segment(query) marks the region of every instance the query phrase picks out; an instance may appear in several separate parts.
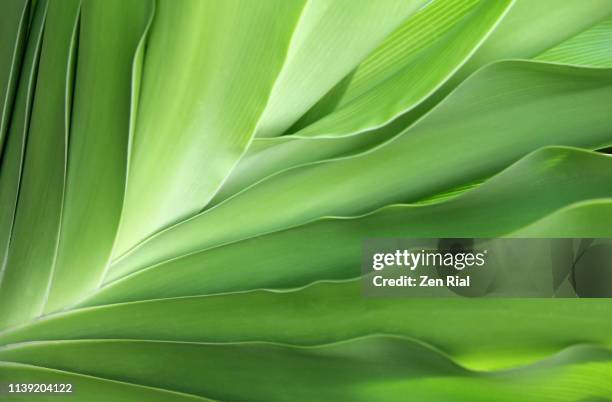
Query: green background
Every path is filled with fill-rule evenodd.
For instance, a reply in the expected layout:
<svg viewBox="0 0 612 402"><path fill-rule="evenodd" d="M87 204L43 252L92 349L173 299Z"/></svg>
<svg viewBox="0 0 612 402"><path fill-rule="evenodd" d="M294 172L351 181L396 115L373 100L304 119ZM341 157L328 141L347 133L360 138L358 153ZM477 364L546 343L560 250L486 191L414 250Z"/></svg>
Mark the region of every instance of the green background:
<svg viewBox="0 0 612 402"><path fill-rule="evenodd" d="M612 145L612 0L1 0L0 5L0 373L1 401L383 401L612 401L612 301L605 299L364 299L360 291L361 240L374 237L612 237L612 160L605 150ZM8 383L74 383L73 396L7 394Z"/></svg>

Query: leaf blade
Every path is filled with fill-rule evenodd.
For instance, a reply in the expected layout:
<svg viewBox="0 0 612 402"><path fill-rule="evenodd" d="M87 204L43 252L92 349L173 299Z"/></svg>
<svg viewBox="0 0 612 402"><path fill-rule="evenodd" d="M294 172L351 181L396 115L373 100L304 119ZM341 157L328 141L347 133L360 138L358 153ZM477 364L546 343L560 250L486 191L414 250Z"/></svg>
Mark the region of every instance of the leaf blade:
<svg viewBox="0 0 612 402"><path fill-rule="evenodd" d="M60 224L64 191L69 108L70 102L71 59L73 55L80 2L75 0L66 2L54 0L49 2L34 101L26 148L26 155L12 241L0 294L0 327L26 321L39 315L44 304L56 254L56 245Z"/></svg>
<svg viewBox="0 0 612 402"><path fill-rule="evenodd" d="M477 179L488 177L528 153L540 147L553 144L587 147L597 149L611 142L607 104L612 96L612 77L609 70L595 69L521 61L508 61L490 65L455 91L453 95L427 116L395 138L371 151L354 156L295 168L266 179L207 211L155 235L115 262L109 279L114 279L166 258L292 226L323 216L360 214L394 202L414 201ZM229 219L241 219L241 228L229 228L221 224ZM461 133L461 142L451 148L444 145ZM428 163L430 155L438 155L439 164ZM264 213L271 208L277 212L273 216ZM401 176L387 173L401 170ZM497 154L498 158L486 158L490 154ZM316 194L317 203L310 202ZM348 194L350 201L342 201ZM355 171L363 172L356 176Z"/></svg>

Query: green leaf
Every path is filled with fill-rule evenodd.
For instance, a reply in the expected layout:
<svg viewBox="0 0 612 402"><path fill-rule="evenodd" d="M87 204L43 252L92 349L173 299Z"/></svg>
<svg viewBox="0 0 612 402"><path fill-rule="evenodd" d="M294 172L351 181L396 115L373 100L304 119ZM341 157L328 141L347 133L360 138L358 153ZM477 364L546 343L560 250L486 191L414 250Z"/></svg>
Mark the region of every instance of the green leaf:
<svg viewBox="0 0 612 402"><path fill-rule="evenodd" d="M285 228L327 215L351 215L363 213L391 203L416 201L472 181L488 177L530 152L542 146L557 144L598 149L612 142L612 122L609 118L608 104L612 101L612 71L523 61L509 61L490 65L471 78L433 111L394 139L369 152L350 157L295 168L270 177L195 217L180 223L151 237L117 261L109 273L109 279L114 279L167 258ZM240 227L223 225L232 220L241 221ZM437 163L430 162L433 154Z"/></svg>
<svg viewBox="0 0 612 402"><path fill-rule="evenodd" d="M511 1L482 2L446 1L433 4L413 18L387 41L356 70L348 87L335 111L296 133L303 136L339 136L379 127L412 108L429 95L451 76L476 50L501 19L510 6Z"/></svg>
<svg viewBox="0 0 612 402"><path fill-rule="evenodd" d="M25 40L30 12L30 5L28 0L8 0L0 13L0 152L4 147L5 139L10 121L10 117L14 99L16 85L19 79L19 75L24 47ZM24 69L27 69L27 65L24 65Z"/></svg>
<svg viewBox="0 0 612 402"><path fill-rule="evenodd" d="M580 202L570 205L554 213L544 217L528 226L517 231L513 235L517 237L531 237L535 235L543 237L600 237L604 238L608 237L612 237L612 199L603 199L601 200L592 200Z"/></svg>
<svg viewBox="0 0 612 402"><path fill-rule="evenodd" d="M394 0L366 1L288 0L55 0L3 0L0 11L0 399L97 401L406 401L601 402L612 398L612 301L604 299L365 298L361 276L362 240L371 237L581 237L578 262L553 278L564 285L556 295L585 296L585 281L602 291L610 276L583 269L596 258L612 259L611 249L589 239L595 236L612 237L612 156L604 154L612 146L610 36L611 0ZM7 384L73 384L74 395L5 393Z"/></svg>
<svg viewBox="0 0 612 402"><path fill-rule="evenodd" d="M395 77L407 61L417 60L405 68L405 81L410 79L417 88L427 88L427 77L439 72L436 68L456 68L448 59L435 52L444 38L452 43L465 40L465 36L452 31L444 37L444 33L473 7L473 2L435 1L409 20L391 36L336 90L337 94L329 94L325 102L334 104L312 117L306 117L305 121L317 122L301 131L307 124L303 123L294 130L298 135L264 142L258 138L215 198L213 205L260 179L289 167L348 154L383 142L398 133L392 126L368 132L365 126L353 131L346 129L362 120L372 119L372 113L364 106L379 107L387 103L396 108L410 111L419 101L411 105L395 104L389 93L376 97L368 96L369 103L363 104L366 111L355 110L355 94L368 93L367 89L381 93L376 84L383 83L392 90L401 90L411 86ZM530 58L552 46L564 41L584 29L589 29L607 15L612 14L612 4L605 1L596 1L585 6L585 2L573 0L554 5L548 0L521 0L511 7L510 15L502 20L494 35L485 42L484 49L477 52L467 65L463 68L427 102L394 124L395 127L408 125L438 102L472 72L490 62L508 58ZM607 56L604 33L598 30L596 35L589 36L589 40L599 40L597 45L603 58ZM311 137L329 136L337 132L367 136L332 139ZM502 6L500 2L484 2L477 8ZM439 81L432 80L430 90L435 89L449 77ZM419 94L406 90L402 95L409 99ZM463 29L471 33L475 25L463 23ZM526 39L515 41L517 31ZM384 116L389 120L396 116L387 112ZM345 107L330 116L342 103ZM412 70L414 64L424 68ZM301 134L307 134L309 138L301 138ZM532 24L534 18L538 20L538 24ZM605 63L605 58L597 63Z"/></svg>
<svg viewBox="0 0 612 402"><path fill-rule="evenodd" d="M116 304L75 310L47 316L25 326L0 333L0 345L38 340L131 339L218 343L252 341L280 342L296 345L318 345L376 333L401 335L420 340L444 351L460 363L477 368L510 367L535 361L558 351L569 345L586 342L612 347L612 323L608 320L612 307L609 299L523 299L363 298L361 280L333 283L317 283L304 288L285 292L263 290L207 296L184 297Z"/></svg>
<svg viewBox="0 0 612 402"><path fill-rule="evenodd" d="M448 81L422 104L417 109L410 112L411 119L416 120L442 100L468 77L482 67L494 62L511 59L531 59L551 48L598 24L612 15L612 3L608 0L595 0L587 2L580 0L569 0L561 2L554 0L515 0L511 9L495 30L465 65Z"/></svg>
<svg viewBox="0 0 612 402"><path fill-rule="evenodd" d="M23 173L10 249L0 292L0 328L29 320L42 312L54 266L62 211L64 191L71 96L73 59L80 2L76 0L50 0L46 18L35 94L27 142Z"/></svg>
<svg viewBox="0 0 612 402"><path fill-rule="evenodd" d="M497 394L495 401L533 401L536 394L539 401L576 401L582 398L607 396L611 390L612 352L602 348L582 346L569 349L540 365L523 367L507 372L478 373L460 367L438 351L411 340L386 336L376 336L316 347L298 347L260 343L232 344L210 344L113 340L28 343L0 350L0 359L31 364L125 382L140 384L212 398L216 400L285 401L289 394L294 401L406 401L406 396L429 401L453 401L482 400L483 392ZM590 375L585 378L578 374L588 371Z"/></svg>
<svg viewBox="0 0 612 402"><path fill-rule="evenodd" d="M289 229L210 249L199 251L158 264L108 284L80 304L86 306L161 298L244 291L261 288L270 289L285 289L303 286L318 280L338 280L361 276L362 239L372 237L497 237L510 235L568 237L593 236L612 237L611 219L601 219L611 215L593 213L588 219L582 212L560 212L581 202L607 209L607 204L588 200L612 196L612 157L575 149L554 147L540 150L528 156L474 190L448 201L424 206L406 205L390 206L371 214L356 218L327 218ZM232 267L232 275L228 275L228 267Z"/></svg>
<svg viewBox="0 0 612 402"><path fill-rule="evenodd" d="M278 0L244 2L240 0L217 1L209 0L160 0L158 4L144 61L142 90L130 156L126 197L116 251L120 254L147 235L199 211L209 201L249 144L274 82L285 58L292 30L303 7L303 2Z"/></svg>
<svg viewBox="0 0 612 402"><path fill-rule="evenodd" d="M40 52L42 35L46 11L46 3L40 3L34 13L33 21L26 47L21 75L15 101L15 105L8 134L8 139L0 165L0 221L0 286L6 267L11 237L13 228L25 153L25 146L30 119L32 100L36 82L36 74Z"/></svg>
<svg viewBox="0 0 612 402"><path fill-rule="evenodd" d="M587 2L580 0L568 0L561 2L554 0L517 0L507 16L491 36L476 53L469 63L458 74L457 79L461 79L487 63L502 59L521 58L532 58L556 45L565 41L585 30L612 16L612 3L608 0L594 0Z"/></svg>
<svg viewBox="0 0 612 402"><path fill-rule="evenodd" d="M400 118L397 121L371 131L360 132L352 135L333 137L320 136L312 137L304 137L297 135L288 135L270 138L256 138L219 191L206 207L209 209L244 189L250 186L266 177L290 168L318 161L357 154L365 151L392 138L404 130L407 124L404 119Z"/></svg>
<svg viewBox="0 0 612 402"><path fill-rule="evenodd" d="M106 266L109 261L121 210L125 183L128 133L130 125L130 106L133 94L131 84L134 77L132 68L135 51L152 17L152 2L139 0L91 0L84 3L81 12L81 18L74 105L70 135L67 179L56 267L53 273L45 312L56 310L79 298L82 293L95 288L100 284ZM111 24L119 27L111 32L105 32Z"/></svg>
<svg viewBox="0 0 612 402"><path fill-rule="evenodd" d="M550 49L539 55L536 59L537 60L571 64L587 65L603 67L612 67L612 18L601 23Z"/></svg>
<svg viewBox="0 0 612 402"><path fill-rule="evenodd" d="M242 189L271 174L290 167L338 156L349 151L357 151L382 142L399 133L407 124L402 120L389 124L394 119L417 105L443 83L467 60L502 17L510 5L509 1L484 2L452 0L433 3L416 14L379 46L355 71L334 112L292 135L273 139L256 139L213 201L213 205Z"/></svg>
<svg viewBox="0 0 612 402"><path fill-rule="evenodd" d="M280 135L288 128L339 81L348 74L388 35L408 17L422 5L426 4L426 0L390 0L367 2L356 2L352 0L337 0L332 2L324 1L308 1L296 26L286 60L279 74L265 110L258 124L257 137L272 137Z"/></svg>

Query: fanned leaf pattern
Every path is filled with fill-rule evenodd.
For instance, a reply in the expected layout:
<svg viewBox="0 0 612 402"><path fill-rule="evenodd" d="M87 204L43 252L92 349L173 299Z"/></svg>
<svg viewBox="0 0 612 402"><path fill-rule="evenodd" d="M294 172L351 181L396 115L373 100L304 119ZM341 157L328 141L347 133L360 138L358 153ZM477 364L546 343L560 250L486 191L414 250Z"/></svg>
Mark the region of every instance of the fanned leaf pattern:
<svg viewBox="0 0 612 402"><path fill-rule="evenodd" d="M6 0L0 6L0 384L72 383L73 396L0 392L2 401L356 401L403 401L598 402L612 399L612 302L608 299L570 299L364 298L361 287L361 243L369 237L612 237L612 136L612 0L402 0L359 1L337 0Z"/></svg>

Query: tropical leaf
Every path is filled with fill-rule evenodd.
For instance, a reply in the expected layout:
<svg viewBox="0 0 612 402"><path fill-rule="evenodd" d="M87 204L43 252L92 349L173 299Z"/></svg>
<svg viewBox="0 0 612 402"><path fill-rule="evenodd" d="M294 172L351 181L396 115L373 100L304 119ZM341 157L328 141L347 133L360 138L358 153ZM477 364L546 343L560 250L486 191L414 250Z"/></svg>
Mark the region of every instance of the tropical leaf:
<svg viewBox="0 0 612 402"><path fill-rule="evenodd" d="M426 0L386 0L382 2L355 2L351 0L339 0L332 2L307 2L293 35L284 66L279 74L264 112L258 124L257 135L261 137L270 137L280 135L311 107L321 97L353 69L397 26L421 5L425 4ZM307 69L303 66L316 59L316 64ZM320 46L321 42L326 43L325 47Z"/></svg>
<svg viewBox="0 0 612 402"><path fill-rule="evenodd" d="M561 209L552 214L544 217L530 225L521 229L514 234L517 236L530 237L536 234L540 236L553 236L560 237L564 236L591 237L610 237L610 221L612 204L612 200L608 199L603 199L599 200L592 200L575 203Z"/></svg>
<svg viewBox="0 0 612 402"><path fill-rule="evenodd" d="M476 368L506 367L532 362L573 344L590 343L612 347L609 335L612 326L609 322L610 304L606 299L569 300L489 299L484 302L469 299L362 298L361 280L337 282L322 282L290 291L259 290L226 294L171 298L100 306L57 314L0 334L0 342L6 344L45 340L112 339L131 339L212 343L260 341L300 345L317 345L380 333L403 335L423 341L444 351L461 363ZM508 334L509 321L513 332Z"/></svg>
<svg viewBox="0 0 612 402"><path fill-rule="evenodd" d="M20 1L12 1L3 9L0 18L0 133L0 151L4 146L4 141L9 122L9 118L11 111L20 64L21 57L24 47L24 39L26 35L26 25L30 11L28 2L25 0ZM23 66L26 71L28 66Z"/></svg>
<svg viewBox="0 0 612 402"><path fill-rule="evenodd" d="M33 95L36 79L36 71L40 50L44 18L46 11L46 7L38 7L32 22L32 26L23 63L24 63L18 92L16 96L9 137L0 166L0 202L2 206L0 213L0 262L0 285L6 268L10 241L13 228L23 165L23 161Z"/></svg>
<svg viewBox="0 0 612 402"><path fill-rule="evenodd" d="M392 337L370 337L335 344L300 348L274 344L255 343L239 344L216 344L134 341L73 341L32 343L1 350L0 356L12 361L35 362L44 366L59 367L63 370L80 372L99 377L146 384L195 395L207 395L216 400L235 400L241 398L241 389L249 388L249 401L284 401L288 393L297 401L328 400L369 401L374 396L390 401L404 401L406 394L433 401L450 401L483 400L482 393L502 393L498 401L532 401L535 395L542 401L571 401L570 395L585 386L594 386L596 396L609 395L612 363L612 351L589 347L574 348L539 365L523 367L509 372L502 371L484 374L464 369L437 351L410 340ZM586 371L590 374L586 379L576 376L567 376L567 372ZM561 379L567 386L562 392L553 386ZM77 355L85 357L76 363L65 357ZM508 387L509 378L523 387ZM163 368L169 365L177 368L170 373ZM130 361L121 359L127 352L131 357ZM547 366L549 372L542 374L542 365ZM104 359L94 358L102 353ZM208 381L197 381L203 377Z"/></svg>
<svg viewBox="0 0 612 402"><path fill-rule="evenodd" d="M26 321L41 314L47 297L49 285L55 263L63 205L66 170L70 108L72 103L72 74L76 41L76 30L80 5L76 0L64 2L49 2L41 50L36 88L34 96L24 162L14 226L11 236L11 244L1 285L0 300L0 327ZM39 2L38 7L47 7L46 2ZM39 235L32 238L34 231Z"/></svg>
<svg viewBox="0 0 612 402"><path fill-rule="evenodd" d="M99 285L110 256L121 211L126 169L126 144L130 115L132 62L135 49L142 37L152 10L152 4L147 1L137 0L127 1L87 1L81 9L81 26L75 88L74 111L71 131L66 190L56 266L52 276L45 312L65 306L70 300ZM107 26L116 22L123 29L116 29L112 34L105 34ZM100 70L97 65L107 60L105 70ZM97 212L91 216L92 209Z"/></svg>
<svg viewBox="0 0 612 402"><path fill-rule="evenodd" d="M612 15L612 3L607 0L597 0L586 3L579 0L570 0L560 3L554 0L517 0L505 19L498 28L476 53L456 78L460 79L486 63L501 59L516 58L533 58L553 47L570 39L576 35L591 28ZM537 19L538 23L534 24L533 19Z"/></svg>
<svg viewBox="0 0 612 402"><path fill-rule="evenodd" d="M605 21L590 28L570 39L548 50L537 57L538 60L548 61L561 63L587 65L604 67L608 67L612 66L612 18Z"/></svg>
<svg viewBox="0 0 612 402"><path fill-rule="evenodd" d="M578 236L593 232L590 236L608 237L612 235L612 215L600 214L578 219L567 216L576 208L606 208L607 201L591 201L612 196L612 188L606 184L612 181L612 157L566 148L548 148L533 153L477 188L454 199L430 205L394 205L364 216L355 218L325 218L307 224L210 249L206 249L168 260L107 284L82 305L97 305L150 299L243 291L261 288L272 289L286 289L302 286L318 280L333 280L355 278L361 275L361 241L368 237L428 237L432 236L453 237L497 237L524 234L529 236ZM226 276L227 267L232 267L236 275ZM325 247L333 238L334 248ZM529 194L522 191L525 187L531 187ZM254 254L258 255L257 261L251 261ZM293 250L284 254L282 250Z"/></svg>
<svg viewBox="0 0 612 402"><path fill-rule="evenodd" d="M425 8L404 24L361 64L350 77L349 84L337 101L337 110L291 135L273 139L256 139L214 201L218 201L272 173L301 164L329 158L382 142L398 133L406 125L401 118L399 124L387 124L417 105L436 89L464 63L506 12L511 2L479 2L461 0L435 3Z"/></svg>
<svg viewBox="0 0 612 402"><path fill-rule="evenodd" d="M580 285L584 277L609 290L609 278L586 269L595 258L604 273L612 252L592 239L612 237L612 124L612 0L391 0L369 1L329 0L6 0L0 4L0 399L10 401L407 401L597 402L612 400L612 302L606 298L565 299L557 296L590 296ZM367 239L426 237L583 238L571 252L577 259L564 273L555 299L464 298L443 289L427 297L370 297L363 292L363 242ZM71 394L50 393L51 384L71 386ZM30 392L37 383L45 392Z"/></svg>
<svg viewBox="0 0 612 402"><path fill-rule="evenodd" d="M521 61L510 61L493 64L471 78L427 116L392 140L373 150L354 156L300 167L282 172L258 183L215 207L156 234L120 258L111 269L109 278L116 278L167 258L303 223L321 216L360 214L390 203L414 201L470 181L485 178L538 147L555 144L580 146L596 149L612 143L608 103L612 98L612 71ZM232 219L240 219L240 227L222 225ZM437 164L426 164L430 155L436 155ZM277 210L275 214L263 213L270 208ZM316 204L311 201L312 194L316 194ZM452 147L448 146L449 141L455 141ZM399 173L384 175L390 171ZM494 154L495 158L485 157Z"/></svg>
<svg viewBox="0 0 612 402"><path fill-rule="evenodd" d="M302 1L269 0L245 3L239 0L221 1L188 1L159 0L143 66L144 75L132 147L130 151L127 191L116 250L118 255L149 234L200 210L214 194L250 142L260 115L263 111L272 86L286 56L294 26L304 6ZM260 21L273 21L267 25Z"/></svg>
<svg viewBox="0 0 612 402"><path fill-rule="evenodd" d="M600 65L606 61L606 22L593 26L604 15L611 15L612 9L609 2L597 2L587 8L580 2L572 1L564 2L560 8L555 5L555 16L547 12L554 7L546 1L513 3L509 17L490 22L500 25L492 36L484 40L484 50L477 51L461 69L465 59L454 65L449 54L460 55L462 45L465 51L469 51L469 35L457 34L462 29L476 35L479 24L487 23L485 8L504 10L502 2L481 3L463 0L433 2L399 28L349 76L320 102L324 106L315 106L293 129L294 134L275 139L256 139L251 147L212 203L215 204L260 179L289 167L357 152L381 143L396 135L443 98L470 73L491 62L509 58L531 58L544 51L538 59L547 60L550 45L565 48L564 42L574 40L571 36L582 29L593 30L593 34L579 33L581 43L573 47L573 53L578 49L590 49L605 58L596 63L574 57L571 64ZM529 35L539 38L539 41L510 41L514 33L530 30ZM373 114L368 108L380 108L385 105L402 113ZM530 22L535 11L537 19L546 23L535 27ZM382 82L387 90L380 96L375 96ZM417 98L424 89L428 96L436 88L436 93L429 97ZM411 88L411 92L394 92L397 88ZM567 24L556 24L557 19L566 18ZM382 127L381 117L388 124ZM566 16L572 14L571 23ZM560 55L552 57L573 57Z"/></svg>

